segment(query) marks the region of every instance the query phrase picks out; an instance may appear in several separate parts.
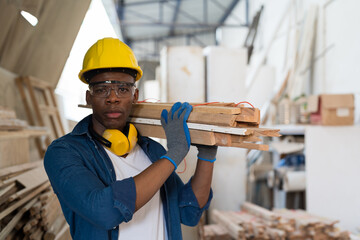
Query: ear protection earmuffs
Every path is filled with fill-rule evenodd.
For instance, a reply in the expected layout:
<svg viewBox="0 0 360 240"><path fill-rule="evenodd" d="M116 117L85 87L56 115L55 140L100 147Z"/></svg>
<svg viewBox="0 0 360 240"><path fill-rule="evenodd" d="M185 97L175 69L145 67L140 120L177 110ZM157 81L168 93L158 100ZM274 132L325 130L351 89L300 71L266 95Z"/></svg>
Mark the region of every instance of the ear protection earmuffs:
<svg viewBox="0 0 360 240"><path fill-rule="evenodd" d="M97 133L93 130L92 126L89 126L90 133L91 133L93 137L97 140L116 155L120 156L124 155L128 153L134 148L136 144L138 139L137 136L137 131L134 125L130 123L124 128L124 133L119 130L115 129L106 129L103 134L102 136Z"/></svg>

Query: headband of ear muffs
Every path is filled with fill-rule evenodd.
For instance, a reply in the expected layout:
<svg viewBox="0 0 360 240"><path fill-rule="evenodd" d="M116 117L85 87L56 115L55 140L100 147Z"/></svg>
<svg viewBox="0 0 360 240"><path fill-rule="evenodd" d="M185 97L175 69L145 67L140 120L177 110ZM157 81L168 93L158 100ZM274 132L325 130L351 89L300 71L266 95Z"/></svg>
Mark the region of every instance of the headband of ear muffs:
<svg viewBox="0 0 360 240"><path fill-rule="evenodd" d="M124 133L119 130L115 129L106 129L103 134L102 136L97 133L93 130L92 125L89 126L89 130L92 136L112 152L117 155L120 156L124 155L128 153L134 148L136 144L138 139L137 136L137 131L134 125L130 123L128 124L127 124L124 130Z"/></svg>

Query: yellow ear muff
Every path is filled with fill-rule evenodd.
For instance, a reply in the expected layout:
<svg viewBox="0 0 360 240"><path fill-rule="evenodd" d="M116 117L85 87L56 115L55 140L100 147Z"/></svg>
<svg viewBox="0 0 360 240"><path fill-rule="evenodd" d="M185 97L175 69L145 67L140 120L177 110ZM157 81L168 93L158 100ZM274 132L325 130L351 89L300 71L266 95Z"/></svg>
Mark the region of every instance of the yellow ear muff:
<svg viewBox="0 0 360 240"><path fill-rule="evenodd" d="M134 148L138 140L137 135L137 131L134 125L130 123L129 126L128 141L129 139L130 147L129 152Z"/></svg>
<svg viewBox="0 0 360 240"><path fill-rule="evenodd" d="M137 131L133 124L129 124L129 130L128 137L125 135L120 131L116 129L106 129L103 134L104 138L111 142L111 147L109 148L108 149L118 156L121 156L126 154L130 152L135 146L137 142Z"/></svg>

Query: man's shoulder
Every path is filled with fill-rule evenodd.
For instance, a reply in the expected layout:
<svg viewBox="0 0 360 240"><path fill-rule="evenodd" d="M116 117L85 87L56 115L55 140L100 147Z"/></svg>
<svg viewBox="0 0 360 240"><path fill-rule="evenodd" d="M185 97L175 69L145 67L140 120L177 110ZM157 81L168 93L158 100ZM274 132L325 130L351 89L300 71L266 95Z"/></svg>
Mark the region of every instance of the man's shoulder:
<svg viewBox="0 0 360 240"><path fill-rule="evenodd" d="M143 149L146 154L151 156L152 157L153 157L152 161L153 161L157 160L160 156L164 155L166 152L165 148L158 142L148 137L140 136L139 135L139 139L138 143L142 149Z"/></svg>

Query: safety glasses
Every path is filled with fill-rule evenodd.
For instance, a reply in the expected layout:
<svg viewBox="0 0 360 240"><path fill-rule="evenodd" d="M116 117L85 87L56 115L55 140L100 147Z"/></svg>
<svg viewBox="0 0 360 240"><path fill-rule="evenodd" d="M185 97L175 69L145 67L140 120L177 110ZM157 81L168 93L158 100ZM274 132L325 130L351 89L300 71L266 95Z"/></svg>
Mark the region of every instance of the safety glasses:
<svg viewBox="0 0 360 240"><path fill-rule="evenodd" d="M110 96L111 90L114 90L115 93L118 98L126 98L130 97L135 93L135 89L136 89L135 83L131 83L118 81L101 81L103 82L98 82L90 83L89 86L90 94L95 97L104 98L106 98Z"/></svg>

